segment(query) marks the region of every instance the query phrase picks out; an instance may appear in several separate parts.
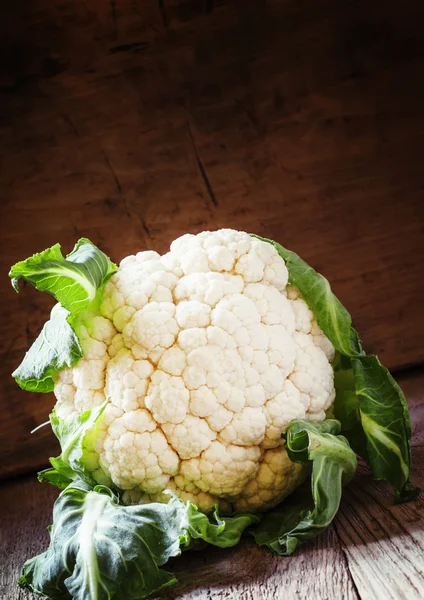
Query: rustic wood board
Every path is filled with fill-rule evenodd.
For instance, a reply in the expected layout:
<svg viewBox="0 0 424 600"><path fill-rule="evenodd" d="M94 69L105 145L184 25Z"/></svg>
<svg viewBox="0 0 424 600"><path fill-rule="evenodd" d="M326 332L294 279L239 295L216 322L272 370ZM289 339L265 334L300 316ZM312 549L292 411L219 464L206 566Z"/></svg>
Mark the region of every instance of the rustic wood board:
<svg viewBox="0 0 424 600"><path fill-rule="evenodd" d="M421 600L424 596L424 565L422 560L424 544L424 497L422 493L417 502L394 506L391 492L386 485L372 481L369 475L362 471L345 491L340 511L333 526L324 534L291 558L280 558L254 545L252 540L246 539L236 548L226 550L212 549L189 553L171 562L170 566L177 574L180 584L168 592L163 598L179 600L274 600L281 597L311 600ZM0 593L2 600L30 600L31 594L15 588L19 570L24 560L45 548L48 537L45 528L50 522L52 504L58 493L51 486L38 484L34 479L27 478L1 484L2 509ZM413 424L413 482L424 485L424 371L403 376L400 381L408 391L408 403L411 408Z"/></svg>
<svg viewBox="0 0 424 600"><path fill-rule="evenodd" d="M350 309L367 347L393 369L424 361L424 346L418 331L424 331L422 256L424 252L422 151L424 135L424 87L420 85L424 56L420 49L422 29L418 13L421 2L411 2L407 10L398 10L398 2L348 3L335 0L240 1L183 1L57 2L10 2L0 20L0 53L3 57L0 74L0 254L3 266L0 281L0 407L0 476L7 476L42 466L57 447L47 429L30 436L29 431L46 419L53 405L53 396L31 396L19 390L10 376L47 317L52 301L28 287L16 297L5 275L10 264L59 241L68 252L77 238L86 235L117 260L128 254L148 247L164 252L172 239L185 232L231 226L273 237L295 250L328 276L337 294Z"/></svg>

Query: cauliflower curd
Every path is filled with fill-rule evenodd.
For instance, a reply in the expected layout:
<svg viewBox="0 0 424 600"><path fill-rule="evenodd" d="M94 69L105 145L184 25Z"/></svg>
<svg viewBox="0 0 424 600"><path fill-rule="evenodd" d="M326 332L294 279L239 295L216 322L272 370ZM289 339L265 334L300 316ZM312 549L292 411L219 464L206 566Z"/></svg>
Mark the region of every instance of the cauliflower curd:
<svg viewBox="0 0 424 600"><path fill-rule="evenodd" d="M56 414L64 419L109 401L90 437L89 468L98 482L114 484L125 491L123 499L127 504L167 500L166 489L171 489L183 500L188 499L205 512L218 503L222 512L261 511L277 504L304 480L304 468L288 459L281 436L292 419L324 420L335 396L332 365L334 350L296 288L287 285L288 273L284 262L272 245L233 229L181 236L173 242L167 255L147 251L122 259L119 269L104 286L98 307L80 314L78 329L84 356L75 367L62 370L55 378Z"/></svg>

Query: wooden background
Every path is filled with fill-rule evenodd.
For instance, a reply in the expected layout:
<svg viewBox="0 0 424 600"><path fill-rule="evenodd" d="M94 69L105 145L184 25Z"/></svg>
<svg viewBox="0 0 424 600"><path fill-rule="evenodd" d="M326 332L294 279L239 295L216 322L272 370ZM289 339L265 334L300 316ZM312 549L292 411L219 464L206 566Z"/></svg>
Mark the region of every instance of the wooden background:
<svg viewBox="0 0 424 600"><path fill-rule="evenodd" d="M336 293L350 310L368 351L376 352L385 364L396 371L424 363L424 281L422 263L424 256L424 52L421 1L254 0L16 0L0 9L0 317L0 478L14 477L45 466L48 456L58 451L47 427L30 436L30 430L47 419L54 402L53 396L30 395L19 390L10 375L48 316L52 301L26 285L19 296L14 293L6 275L11 264L59 241L68 252L79 237L87 236L115 260L147 247L164 252L174 238L184 233L230 226L271 237L294 250L329 278Z"/></svg>

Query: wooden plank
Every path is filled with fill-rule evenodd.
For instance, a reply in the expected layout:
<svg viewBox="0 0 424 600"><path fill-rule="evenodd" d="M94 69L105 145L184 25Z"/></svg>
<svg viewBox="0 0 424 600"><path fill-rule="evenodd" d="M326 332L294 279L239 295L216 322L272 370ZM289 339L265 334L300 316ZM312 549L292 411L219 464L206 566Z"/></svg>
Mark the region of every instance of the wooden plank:
<svg viewBox="0 0 424 600"><path fill-rule="evenodd" d="M18 390L10 376L46 319L52 301L28 287L17 298L4 274L14 262L58 241L69 251L77 238L86 235L117 260L130 253L149 247L164 252L172 239L183 233L231 226L273 237L295 250L328 276L336 292L349 308L368 349L378 353L385 364L397 368L424 361L424 346L416 332L424 330L424 282L418 257L423 255L424 177L421 156L424 127L424 88L417 85L424 63L418 44L421 35L420 20L413 15L420 3L412 2L408 11L399 11L396 1L390 0L381 11L376 4L343 3L336 0L217 2L211 12L204 2L167 2L161 11L156 1L111 3L41 0L36 4L13 2L1 22L1 54L7 58L0 74L0 131L3 142L0 149L0 251L5 271L0 282L0 338L1 424L0 476L10 475L43 465L47 456L57 451L52 436L44 429L31 437L30 430L47 419L53 403L52 396L29 396Z"/></svg>
<svg viewBox="0 0 424 600"><path fill-rule="evenodd" d="M374 482L363 471L345 491L341 508L334 527L291 558L279 558L255 546L251 539L244 540L239 547L227 550L211 549L186 554L170 563L180 581L179 586L167 592L162 598L184 600L273 600L280 597L323 600L403 600L418 600L424 597L424 576L422 558L424 543L424 499L422 494L418 502L395 506L388 486ZM40 485L33 478L6 482L1 485L3 524L1 531L0 581L1 597L7 600L29 600L31 595L15 588L19 570L25 559L45 549L48 538L45 528L50 522L52 504L58 492L46 484ZM424 372L416 371L400 378L408 394L408 401L412 409L414 438L412 479L424 486L424 421L423 406Z"/></svg>
<svg viewBox="0 0 424 600"><path fill-rule="evenodd" d="M362 600L405 600L420 599L424 597L424 566L423 562L424 542L424 499L422 495L417 502L394 506L385 487L370 481L369 476L358 476L345 495L342 508L336 520L336 530L342 543L348 566L359 594ZM415 446L413 452L415 465L413 473L416 483L424 484L424 446Z"/></svg>
<svg viewBox="0 0 424 600"><path fill-rule="evenodd" d="M222 553L218 550L206 551L198 555L183 557L180 571L177 575L181 583L175 590L171 590L163 597L178 600L220 600L224 598L230 600L272 600L282 597L300 599L335 600L342 597L347 600L360 600L357 593L333 528L297 555L287 558L277 557L258 547L250 540L244 540L240 547Z"/></svg>
<svg viewBox="0 0 424 600"><path fill-rule="evenodd" d="M343 548L349 568L359 594L362 600L408 600L424 598L424 497L422 493L416 502L398 505L393 505L393 498L387 486L372 480L369 475L364 473L359 474L345 492L342 507L336 519L336 530ZM412 457L413 461L412 482L424 488L424 373L417 371L399 379L406 392L411 412L413 433Z"/></svg>

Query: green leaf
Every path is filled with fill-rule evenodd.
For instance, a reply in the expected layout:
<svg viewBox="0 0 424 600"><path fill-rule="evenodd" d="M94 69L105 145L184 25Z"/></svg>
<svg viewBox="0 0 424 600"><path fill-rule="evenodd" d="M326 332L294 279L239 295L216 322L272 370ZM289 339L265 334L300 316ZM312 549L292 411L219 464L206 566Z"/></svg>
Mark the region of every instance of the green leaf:
<svg viewBox="0 0 424 600"><path fill-rule="evenodd" d="M69 312L58 304L52 310L50 320L46 322L41 332L25 356L22 362L12 375L22 389L35 392L48 392L53 391L54 387L53 375L64 368L74 366L82 356L82 350L76 334L68 321Z"/></svg>
<svg viewBox="0 0 424 600"><path fill-rule="evenodd" d="M61 420L54 409L50 416L50 420L53 431L58 439L62 450L61 456L54 458L49 458L54 470L49 470L41 477L51 483L58 482L62 486L66 479L73 480L79 477L90 485L96 485L90 468L91 454L97 456L92 447L91 439L99 424L99 420L106 407L108 399L101 406L88 410L80 415L73 415Z"/></svg>
<svg viewBox="0 0 424 600"><path fill-rule="evenodd" d="M335 420L328 420L317 424L304 420L295 420L290 423L286 432L286 448L291 461L302 463L312 462L311 485L309 490L304 486L295 491L290 497L275 509L267 513L259 525L253 532L256 542L260 545L265 545L277 553L286 556L292 554L300 545L313 538L329 526L338 510L342 493L342 486L352 479L356 470L356 457L347 440L340 434L340 423Z"/></svg>
<svg viewBox="0 0 424 600"><path fill-rule="evenodd" d="M116 265L102 252L87 239L82 238L65 260L61 252L59 244L14 265L9 273L15 290L19 292L19 280L22 279L31 283L39 290L48 292L56 298L60 303L53 308L50 319L44 326L40 334L25 356L23 361L13 374L19 386L25 390L37 392L49 392L54 390L54 375L64 368L74 366L82 356L82 350L75 329L75 320L78 314L93 302L99 289L116 270Z"/></svg>
<svg viewBox="0 0 424 600"><path fill-rule="evenodd" d="M86 238L82 238L77 243L72 252L64 258L61 251L61 247L58 243L52 247L25 260L17 263L11 269L9 275L12 279L12 284L15 290L19 292L19 280L22 279L29 282L39 290L47 292L55 297L58 302L74 316L86 308L94 299L98 289L117 268L108 257Z"/></svg>
<svg viewBox="0 0 424 600"><path fill-rule="evenodd" d="M396 492L396 501L400 502L413 499L418 495L420 488L409 485L410 459L410 452L409 441L411 437L411 428L409 414L403 393L387 369L383 367L376 356L367 356L360 359L352 358L352 367L355 379L355 385L356 393L360 400L359 407L361 424L366 437L367 455L372 458L372 470L375 478L389 481L392 485Z"/></svg>
<svg viewBox="0 0 424 600"><path fill-rule="evenodd" d="M192 540L202 540L210 544L224 548L236 545L239 541L242 534L247 527L260 522L260 516L253 514L241 514L230 517L220 517L216 505L209 517L204 514L194 505L190 504L188 508L188 531L189 535Z"/></svg>
<svg viewBox="0 0 424 600"><path fill-rule="evenodd" d="M67 466L64 464L57 469L54 467L45 469L41 471L37 474L37 478L40 483L47 482L56 487L62 490L66 488L74 479L73 475L72 470L68 470ZM59 461L60 457L56 459L52 458L51 457L50 461Z"/></svg>
<svg viewBox="0 0 424 600"><path fill-rule="evenodd" d="M168 504L156 503L123 507L111 490L104 486L91 487L84 482L74 481L61 493L54 506L50 545L46 552L26 562L21 572L20 585L29 588L36 593L53 599L94 600L139 600L178 582L174 576L161 568L170 558L181 553L181 546L188 547L193 537L221 547L227 547L236 544L245 528L260 519L253 515L242 515L221 519L215 510L210 519L189 503L184 503L171 493Z"/></svg>
<svg viewBox="0 0 424 600"><path fill-rule="evenodd" d="M76 482L67 487L60 495L54 506L50 545L46 552L26 562L21 573L20 586L29 588L36 593L53 599L96 600L128 600L145 598L152 593L176 583L175 576L160 568L172 557L180 554L180 536L184 535L187 514L186 505L173 496L167 505L155 503L138 506L120 506L112 492L103 486L96 487L93 491L81 482Z"/></svg>
<svg viewBox="0 0 424 600"><path fill-rule="evenodd" d="M340 354L334 365L336 394L335 415L341 422L343 431L355 451L367 461L376 479L382 479L390 482L394 489L397 502L413 499L418 494L419 488L410 486L409 477L411 460L410 455L411 430L409 413L404 395L387 370L375 356L367 356L363 350L358 333L352 326L351 316L332 292L328 281L298 256L274 241L254 236L273 245L284 260L289 272L289 281L298 288L317 320L318 325Z"/></svg>

